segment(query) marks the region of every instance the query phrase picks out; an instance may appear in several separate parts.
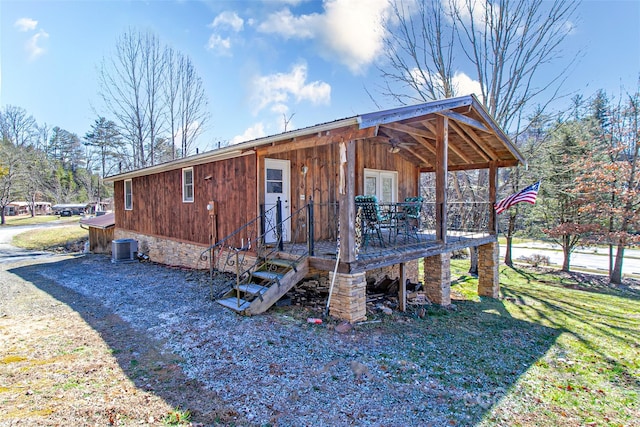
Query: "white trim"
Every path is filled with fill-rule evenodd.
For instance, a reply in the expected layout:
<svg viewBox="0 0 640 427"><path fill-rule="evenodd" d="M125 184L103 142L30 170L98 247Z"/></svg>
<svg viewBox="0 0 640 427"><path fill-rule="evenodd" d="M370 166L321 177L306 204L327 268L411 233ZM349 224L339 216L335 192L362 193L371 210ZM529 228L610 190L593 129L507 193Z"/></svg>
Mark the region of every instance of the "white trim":
<svg viewBox="0 0 640 427"><path fill-rule="evenodd" d="M182 199L183 203L193 203L195 198L194 183L194 174L193 167L182 168ZM185 177L187 172L191 172L191 182L189 183L185 182ZM191 196L190 199L187 195L187 189L189 185L191 189Z"/></svg>
<svg viewBox="0 0 640 427"><path fill-rule="evenodd" d="M133 210L133 194L132 183L132 179L128 179L124 180L124 209L129 211ZM127 203L127 193L129 194L129 199L130 197L129 203ZM129 185L129 192L127 192L127 182Z"/></svg>

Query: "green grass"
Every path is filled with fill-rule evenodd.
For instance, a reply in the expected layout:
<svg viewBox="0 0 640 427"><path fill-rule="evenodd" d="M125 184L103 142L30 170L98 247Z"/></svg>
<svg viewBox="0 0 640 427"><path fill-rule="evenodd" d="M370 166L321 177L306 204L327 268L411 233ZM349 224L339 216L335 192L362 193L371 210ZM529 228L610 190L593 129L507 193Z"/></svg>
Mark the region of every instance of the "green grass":
<svg viewBox="0 0 640 427"><path fill-rule="evenodd" d="M16 226L35 225L54 221L67 222L79 222L80 216L65 217L61 217L54 215L38 215L34 217L28 216L5 216L5 226Z"/></svg>
<svg viewBox="0 0 640 427"><path fill-rule="evenodd" d="M67 247L72 244L79 241L88 239L88 231L81 228L77 223L63 227L43 228L28 231L19 234L14 237L12 241L12 245L22 248L32 250L55 250Z"/></svg>
<svg viewBox="0 0 640 427"><path fill-rule="evenodd" d="M483 334L501 334L505 339L503 346L487 339L486 344L497 346L501 361L508 361L507 366L517 366L519 358L527 368L484 416L481 425L509 425L513 426L566 425L629 426L640 418L640 289L614 288L597 283L580 282L552 273L540 273L522 269L500 268L500 280L503 299L499 301L482 299L477 296L477 281L465 275L469 261L452 261L452 293L460 299L453 302L464 307L459 311L468 316L473 305L482 311L473 322L461 328L478 329ZM498 315L504 320L499 323L481 317L483 313ZM527 354L534 354L544 349L544 353L532 361L526 361ZM497 378L508 373L499 371L499 361L493 371ZM524 321L531 327L515 326ZM549 331L558 335L550 341ZM468 358L462 358L460 364L466 364ZM532 346L529 351L522 351L527 345ZM480 366L487 362L477 361ZM462 315L454 312L453 317Z"/></svg>

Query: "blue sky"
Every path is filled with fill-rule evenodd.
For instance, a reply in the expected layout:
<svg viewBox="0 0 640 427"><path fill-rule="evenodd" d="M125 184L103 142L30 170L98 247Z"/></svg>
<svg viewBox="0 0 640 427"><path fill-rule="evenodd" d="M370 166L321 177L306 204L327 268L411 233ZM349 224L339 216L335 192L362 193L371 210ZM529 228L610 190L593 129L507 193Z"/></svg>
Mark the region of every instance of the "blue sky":
<svg viewBox="0 0 640 427"><path fill-rule="evenodd" d="M83 137L97 117L105 114L98 92L98 68L103 58L111 54L118 36L129 28L155 32L164 43L183 52L191 58L204 82L211 118L207 131L198 144L201 150L211 149L218 140L239 141L281 132L285 116L293 115L289 130L377 110L366 89L376 96L376 101L383 109L396 106L391 100L382 98L375 89L381 82L377 65L383 61L380 37L384 31L377 25L378 17L387 13L387 0L335 0L315 1L293 0L239 1L153 0L146 1L102 0L33 1L28 0L1 0L0 5L0 106L11 105L22 107L40 123L61 127ZM579 61L572 69L563 92L590 96L600 88L617 97L621 88L635 90L640 72L640 0L621 1L584 1L580 4L574 28L563 49L567 60L581 52Z"/></svg>

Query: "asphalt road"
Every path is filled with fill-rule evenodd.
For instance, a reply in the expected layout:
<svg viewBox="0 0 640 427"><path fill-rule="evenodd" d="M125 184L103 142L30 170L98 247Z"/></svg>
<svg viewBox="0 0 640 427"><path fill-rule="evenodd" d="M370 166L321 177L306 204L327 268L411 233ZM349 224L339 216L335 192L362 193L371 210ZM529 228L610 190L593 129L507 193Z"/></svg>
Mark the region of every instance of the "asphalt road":
<svg viewBox="0 0 640 427"><path fill-rule="evenodd" d="M579 269L599 270L604 274L608 274L609 264L608 248L583 248L576 250L571 256L569 267ZM558 246L542 243L534 243L523 245L520 244L512 246L512 257L515 262L521 257L529 257L534 254L548 256L551 264L556 265L562 265L564 257L561 248ZM640 250L636 249L626 249L623 264L623 274L640 276ZM501 261L506 251L506 247L501 245L500 250Z"/></svg>

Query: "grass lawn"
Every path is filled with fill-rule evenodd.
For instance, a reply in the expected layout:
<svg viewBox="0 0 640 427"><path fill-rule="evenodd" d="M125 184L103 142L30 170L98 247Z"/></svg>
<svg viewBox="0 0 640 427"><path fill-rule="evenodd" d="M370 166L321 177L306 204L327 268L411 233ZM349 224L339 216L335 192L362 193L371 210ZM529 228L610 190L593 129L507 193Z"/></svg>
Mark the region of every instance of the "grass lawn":
<svg viewBox="0 0 640 427"><path fill-rule="evenodd" d="M502 394L487 394L491 408L484 415L480 425L539 426L640 426L640 288L625 287L613 288L595 277L592 282L585 274L581 281L552 272L514 269L503 266L500 271L502 299L498 301L482 300L477 315L492 313L504 319L500 323L484 322L481 334L500 334L505 341L498 350L500 361L493 361L496 365L493 372L500 373L500 362L513 368L519 358L523 365L528 365ZM454 303L462 306L453 316L468 315L470 307L480 301L476 292L477 280L466 276L468 261L452 261L452 293L457 299ZM536 359L527 362L527 352ZM495 344L496 340L486 340L487 345ZM528 323L531 327L522 328L522 322ZM461 359L470 363L469 357ZM480 366L487 361L478 361Z"/></svg>
<svg viewBox="0 0 640 427"><path fill-rule="evenodd" d="M26 249L33 250L57 250L61 248L69 249L73 245L82 240L88 240L88 230L83 229L75 222L69 225L61 227L45 228L41 228L28 231L19 234L14 237L12 241L12 245Z"/></svg>
<svg viewBox="0 0 640 427"><path fill-rule="evenodd" d="M79 222L80 216L65 217L61 217L54 215L38 215L34 217L21 215L22 216L5 216L5 226L18 226L31 225L45 223L55 221L75 223Z"/></svg>

